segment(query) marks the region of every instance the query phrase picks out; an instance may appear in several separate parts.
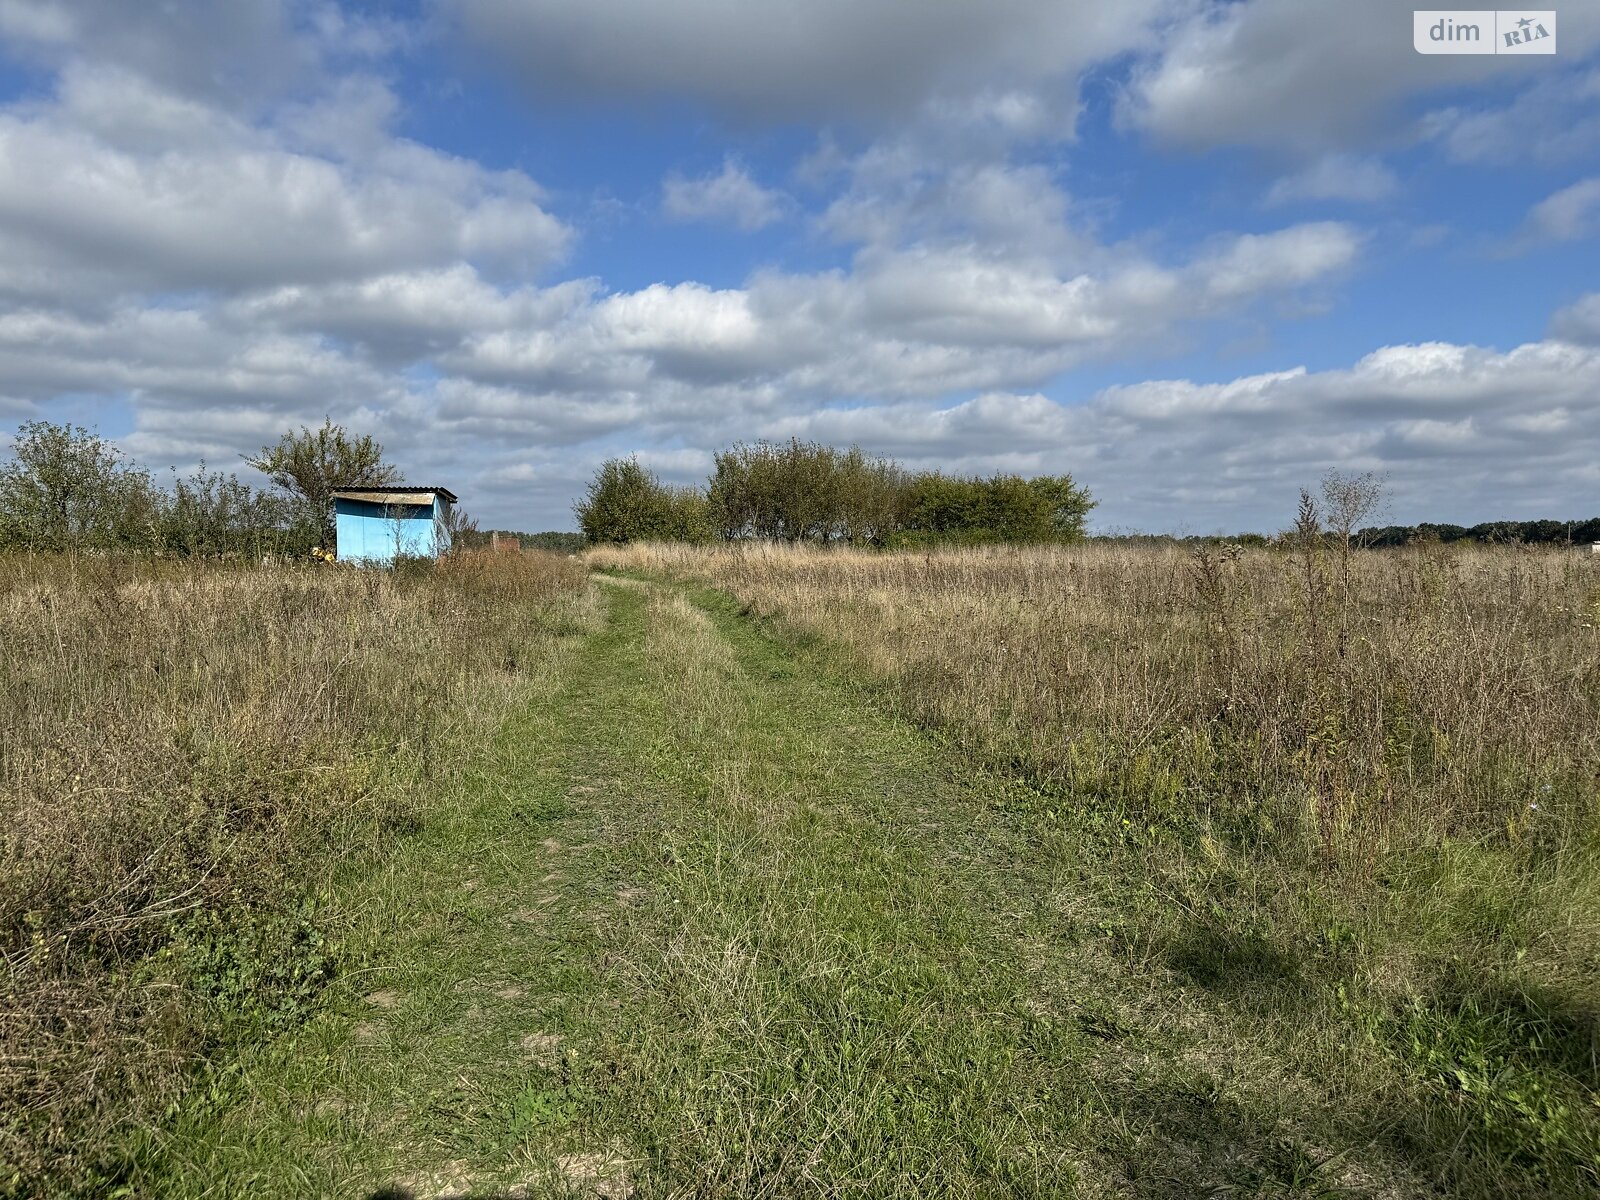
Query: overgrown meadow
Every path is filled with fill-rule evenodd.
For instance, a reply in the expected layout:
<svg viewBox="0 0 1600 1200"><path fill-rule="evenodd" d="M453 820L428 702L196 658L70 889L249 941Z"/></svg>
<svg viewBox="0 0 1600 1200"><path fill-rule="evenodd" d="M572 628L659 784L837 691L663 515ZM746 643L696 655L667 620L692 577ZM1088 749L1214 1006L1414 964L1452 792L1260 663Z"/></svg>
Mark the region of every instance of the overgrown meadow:
<svg viewBox="0 0 1600 1200"><path fill-rule="evenodd" d="M1317 539L1292 550L1091 546L886 554L756 545L709 549L654 545L592 549L591 564L708 584L733 594L752 614L991 769L1032 783L1039 831L1079 845L1096 868L1061 917L1143 982L1151 1004L1176 987L1216 1021L1218 1059L1234 1044L1288 1064L1383 1150L1453 1194L1570 1196L1600 1188L1600 562L1569 552L1451 546L1367 553ZM1120 1021L1108 976L1109 1029Z"/></svg>
<svg viewBox="0 0 1600 1200"><path fill-rule="evenodd" d="M1187 1182L1259 1179L1285 1193L1567 1197L1600 1191L1600 561L1567 550L1456 545L1361 552L1319 534L1271 548L1086 545L963 548L906 553L774 545L601 547L579 559L465 552L391 571L72 555L0 557L0 1097L0 1194L106 1194L159 1170L161 1139L179 1109L222 1099L238 1048L295 1031L331 980L366 969L344 952L340 906L325 903L340 873L380 868L393 844L470 786L471 766L517 706L553 704L575 645L641 689L651 676L604 638L589 567L650 575L649 606L708 604L778 680L794 655L820 697L841 687L913 720L944 750L929 756L980 803L892 834L955 843L987 818L1013 846L970 895L949 882L949 904L1030 912L1011 968L1028 995L974 1000L972 1029L1005 1028L1010 1004L1071 1049L1038 1069L1078 1080L1052 1133L1087 1156L1084 1179L1131 1171L1128 1195L1190 1195ZM606 778L639 772L633 800L573 783L602 823L635 802L645 829L715 725L716 779L807 777L780 684L742 672L726 650L717 670L675 665L661 722L684 725L684 751L614 695L583 753L615 755ZM679 991L644 992L628 1016L661 1060L600 1039L592 1079L634 1078L632 1131L684 1152L701 1135L672 1118L684 1070L757 1107L776 1101L681 1045ZM616 952L649 968L691 928L744 930L705 951L732 953L749 938L735 909L690 912L665 900L684 868L647 838L612 909L661 922ZM838 898L861 884L849 857L788 864ZM763 897L780 867L753 851L729 878ZM847 1002L783 1030L812 1037L859 1021ZM732 816L694 808L692 788L670 803L684 835ZM763 970L836 970L761 939ZM854 1130L871 1124L843 1089L813 1098ZM949 1040L928 1043L929 1063L959 1062L966 1024L952 1011ZM715 1144L754 1189L762 1160L738 1140ZM857 916L901 914L900 880L875 876L887 891ZM819 709L804 754L848 743ZM775 647L705 589L722 590L785 646ZM777 1109L729 1113L726 1130L754 1129ZM950 1128L929 1126L919 1152L954 1145ZM849 794L872 807L870 770ZM983 1111L972 1128L1004 1125L1005 1112ZM657 1156L660 1179L689 1167Z"/></svg>
<svg viewBox="0 0 1600 1200"><path fill-rule="evenodd" d="M13 555L0 558L0 1109L0 1194L81 1193L115 1188L136 1131L159 1125L209 1062L225 1064L230 1048L296 1025L335 972L342 969L317 901L335 872L374 854L426 816L426 805L454 786L506 712L555 672L563 640L584 628L587 587L584 567L563 556L463 554L395 573L303 566L256 567L134 558Z"/></svg>

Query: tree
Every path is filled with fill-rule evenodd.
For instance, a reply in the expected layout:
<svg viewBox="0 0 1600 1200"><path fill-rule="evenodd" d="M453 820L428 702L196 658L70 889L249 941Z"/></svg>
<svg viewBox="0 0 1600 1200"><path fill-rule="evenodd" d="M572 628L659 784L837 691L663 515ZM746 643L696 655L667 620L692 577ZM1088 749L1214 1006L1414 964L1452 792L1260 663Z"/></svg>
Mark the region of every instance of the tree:
<svg viewBox="0 0 1600 1200"><path fill-rule="evenodd" d="M977 481L978 497L977 525L968 535L983 541L996 541L1006 543L1034 543L1052 541L1055 536L1053 504L1020 476L998 474L988 480Z"/></svg>
<svg viewBox="0 0 1600 1200"><path fill-rule="evenodd" d="M674 487L663 483L634 458L607 460L587 487L585 497L573 508L583 533L590 543L624 543L633 541L662 540L697 542L709 540L712 529L706 498L698 489Z"/></svg>
<svg viewBox="0 0 1600 1200"><path fill-rule="evenodd" d="M13 460L0 466L0 540L39 550L62 550L146 545L153 540L161 501L148 473L129 463L115 444L82 427L36 420L22 425L13 438Z"/></svg>
<svg viewBox="0 0 1600 1200"><path fill-rule="evenodd" d="M955 477L938 472L925 472L913 478L906 489L904 525L909 543L942 542L971 543L1043 543L1081 540L1086 515L1095 504L1086 490L1075 485L1070 476L1042 476L1029 479L1001 473L987 479Z"/></svg>
<svg viewBox="0 0 1600 1200"><path fill-rule="evenodd" d="M209 471L203 462L188 478L174 477L171 491L161 509L160 542L167 551L185 556L203 557L229 554L304 553L321 535L321 526L306 519L304 512L297 523L292 502L282 495L253 488L230 473Z"/></svg>
<svg viewBox="0 0 1600 1200"><path fill-rule="evenodd" d="M1087 515L1097 504L1086 489L1075 484L1070 475L1040 476L1028 479L1028 485L1043 506L1051 529L1051 540L1076 541L1083 539Z"/></svg>
<svg viewBox="0 0 1600 1200"><path fill-rule="evenodd" d="M979 513L982 497L981 484L976 480L951 477L940 472L922 472L908 483L905 505L905 529L914 536L912 541L929 541L960 540L980 525Z"/></svg>
<svg viewBox="0 0 1600 1200"><path fill-rule="evenodd" d="M825 539L837 507L836 451L794 439L784 446L770 443L738 444L715 455L715 468L707 489L714 525L728 538L748 536L777 540Z"/></svg>
<svg viewBox="0 0 1600 1200"><path fill-rule="evenodd" d="M264 447L257 456L244 456L247 463L269 477L273 483L297 498L323 530L324 543L331 545L334 534L332 493L340 489L365 486L376 487L393 483L398 470L383 461L383 448L371 435L354 436L327 417L322 427L315 430L302 426L298 432L285 433L276 444Z"/></svg>
<svg viewBox="0 0 1600 1200"><path fill-rule="evenodd" d="M852 545L883 545L894 535L902 521L903 500L907 484L904 471L896 463L885 459L869 458L857 447L852 447L839 461L839 478L836 491L839 510L839 535Z"/></svg>
<svg viewBox="0 0 1600 1200"><path fill-rule="evenodd" d="M591 540L620 541L644 538L698 540L712 536L875 546L994 542L1041 543L1079 540L1094 500L1068 476L966 478L928 471L912 475L891 459L870 457L857 447L842 449L792 438L787 443L738 443L715 454L713 472L704 491L667 489L630 459L607 463L576 510Z"/></svg>

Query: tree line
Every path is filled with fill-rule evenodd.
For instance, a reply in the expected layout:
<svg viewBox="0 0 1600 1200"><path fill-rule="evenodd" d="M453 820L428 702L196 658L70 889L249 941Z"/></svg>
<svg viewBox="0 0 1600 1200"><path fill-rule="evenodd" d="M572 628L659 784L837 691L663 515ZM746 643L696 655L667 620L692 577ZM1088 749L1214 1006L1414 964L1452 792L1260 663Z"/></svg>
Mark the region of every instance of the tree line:
<svg viewBox="0 0 1600 1200"><path fill-rule="evenodd" d="M319 429L300 428L244 460L269 478L271 488L255 487L231 473L202 466L185 477L175 471L165 485L103 437L83 427L42 421L24 423L13 437L12 459L0 464L0 549L41 551L130 550L201 557L232 555L301 555L316 545L332 547L334 534L332 492L343 487L382 486L395 480L396 468L384 461L382 446L369 436L355 436L328 420Z"/></svg>
<svg viewBox="0 0 1600 1200"><path fill-rule="evenodd" d="M681 486L665 483L633 458L608 459L599 469L573 511L588 542L675 541L698 543L747 539L844 544L890 548L948 544L1069 542L1083 538L1085 519L1096 502L1068 476L958 476L936 471L911 472L892 459L870 456L857 447L845 449L793 439L786 443L737 444L715 454L713 471L703 486Z"/></svg>
<svg viewBox="0 0 1600 1200"><path fill-rule="evenodd" d="M1415 544L1460 542L1538 544L1587 544L1600 541L1600 517L1577 521L1562 521L1550 519L1485 522L1469 527L1451 524L1422 523L1415 525L1393 525L1363 529L1358 536L1364 546L1387 547Z"/></svg>
<svg viewBox="0 0 1600 1200"><path fill-rule="evenodd" d="M1600 517L1563 521L1551 519L1485 522L1469 527L1446 523L1424 523L1365 527L1351 533L1352 547L1385 549L1416 545L1463 543L1517 545L1562 545L1585 546L1600 541ZM1194 535L1181 537L1167 534L1114 533L1097 536L1090 540L1115 543L1159 545L1192 545L1233 544L1262 547L1273 545L1276 537L1256 532L1244 532L1230 535Z"/></svg>

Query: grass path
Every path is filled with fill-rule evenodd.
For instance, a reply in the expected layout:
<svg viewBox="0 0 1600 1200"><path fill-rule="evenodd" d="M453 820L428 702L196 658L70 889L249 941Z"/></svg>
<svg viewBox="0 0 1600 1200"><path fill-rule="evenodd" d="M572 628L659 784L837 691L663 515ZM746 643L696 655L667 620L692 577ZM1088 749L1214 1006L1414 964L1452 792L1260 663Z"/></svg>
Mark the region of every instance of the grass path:
<svg viewBox="0 0 1600 1200"><path fill-rule="evenodd" d="M1071 838L1037 817L1042 800L1014 784L964 773L925 738L777 645L715 596L619 579L605 582L607 618L573 663L565 693L513 720L487 756L470 800L439 814L380 871L351 883L341 901L374 965L345 981L329 1013L238 1066L212 1110L197 1106L162 1148L163 1172L139 1193L169 1196L1036 1196L1381 1193L1381 1188L1273 1115L1301 1084L1262 1065L1245 1073L1195 1028L1202 1017L1171 996L1153 1000L1136 953L1113 936L1114 901L1097 895Z"/></svg>

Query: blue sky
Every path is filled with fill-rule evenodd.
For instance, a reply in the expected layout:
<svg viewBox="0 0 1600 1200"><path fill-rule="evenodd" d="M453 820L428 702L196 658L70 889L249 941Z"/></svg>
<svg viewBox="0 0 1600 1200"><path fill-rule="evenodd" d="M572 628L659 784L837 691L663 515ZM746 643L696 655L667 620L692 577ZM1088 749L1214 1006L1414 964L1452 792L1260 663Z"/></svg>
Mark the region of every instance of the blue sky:
<svg viewBox="0 0 1600 1200"><path fill-rule="evenodd" d="M1555 56L1419 56L1411 47L1411 9L1376 0L1130 0L1111 6L1044 0L790 0L416 0L412 2L0 0L0 432L39 416L95 425L150 467L230 464L289 426L332 418L377 435L410 480L448 484L486 525L565 529L582 483L604 457L632 453L674 481L702 478L714 449L736 439L814 437L953 471L1071 472L1100 498L1097 527L1205 532L1282 526L1300 489L1331 469L1381 472L1394 521L1594 516L1600 499L1600 0L1559 8Z"/></svg>

